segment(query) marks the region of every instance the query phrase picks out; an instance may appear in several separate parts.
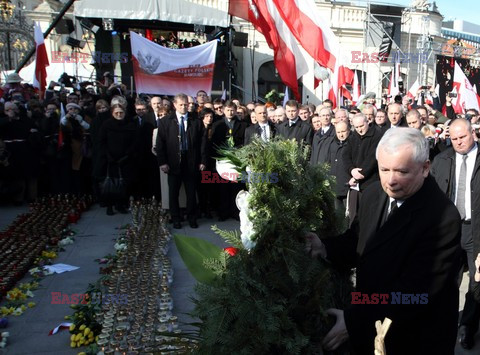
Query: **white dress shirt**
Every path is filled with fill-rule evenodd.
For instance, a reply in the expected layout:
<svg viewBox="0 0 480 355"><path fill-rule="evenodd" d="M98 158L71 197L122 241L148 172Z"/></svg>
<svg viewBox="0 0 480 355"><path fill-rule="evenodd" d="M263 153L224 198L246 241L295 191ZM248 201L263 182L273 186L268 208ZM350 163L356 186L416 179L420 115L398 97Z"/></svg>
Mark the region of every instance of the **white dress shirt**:
<svg viewBox="0 0 480 355"><path fill-rule="evenodd" d="M180 128L181 124L181 117L184 117L183 121L184 125L185 132L186 130L187 132L188 119L187 114L182 115L177 112L176 111L177 120Z"/></svg>
<svg viewBox="0 0 480 355"><path fill-rule="evenodd" d="M265 128L265 133L267 141L269 141L271 136L270 135L270 125L269 127L268 123L264 123L266 124L259 124L260 128L261 128L261 132L262 132L260 136L262 138L263 131Z"/></svg>
<svg viewBox="0 0 480 355"><path fill-rule="evenodd" d="M471 181L476 159L477 151L477 144L475 143L474 147L467 154L466 164L467 168L466 173L465 203L465 220L471 220ZM455 205L457 201L458 189L458 183L460 172L461 167L463 159L463 155L456 152L455 161L455 179L456 183L455 190Z"/></svg>

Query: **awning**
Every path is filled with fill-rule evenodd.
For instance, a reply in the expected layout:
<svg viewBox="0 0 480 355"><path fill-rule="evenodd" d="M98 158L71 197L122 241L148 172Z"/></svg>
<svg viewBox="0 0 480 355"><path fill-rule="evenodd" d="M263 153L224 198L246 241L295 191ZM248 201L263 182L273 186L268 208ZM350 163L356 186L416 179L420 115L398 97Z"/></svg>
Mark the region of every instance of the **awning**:
<svg viewBox="0 0 480 355"><path fill-rule="evenodd" d="M95 18L110 18L114 19L147 20L167 21L171 22L202 25L209 26L228 27L229 23L228 10L228 0L218 0L219 9L199 4L186 0L140 0L136 1L128 0L79 0L74 3L74 15L78 17Z"/></svg>

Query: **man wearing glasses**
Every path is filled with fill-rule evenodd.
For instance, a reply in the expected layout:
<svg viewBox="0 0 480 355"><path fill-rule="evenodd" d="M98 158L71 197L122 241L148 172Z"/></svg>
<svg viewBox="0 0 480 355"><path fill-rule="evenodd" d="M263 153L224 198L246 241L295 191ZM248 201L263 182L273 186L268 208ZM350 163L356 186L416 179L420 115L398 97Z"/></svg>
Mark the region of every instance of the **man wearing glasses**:
<svg viewBox="0 0 480 355"><path fill-rule="evenodd" d="M224 118L224 104L222 100L218 98L213 101L213 109L215 114L213 122L215 123L215 122L220 120Z"/></svg>

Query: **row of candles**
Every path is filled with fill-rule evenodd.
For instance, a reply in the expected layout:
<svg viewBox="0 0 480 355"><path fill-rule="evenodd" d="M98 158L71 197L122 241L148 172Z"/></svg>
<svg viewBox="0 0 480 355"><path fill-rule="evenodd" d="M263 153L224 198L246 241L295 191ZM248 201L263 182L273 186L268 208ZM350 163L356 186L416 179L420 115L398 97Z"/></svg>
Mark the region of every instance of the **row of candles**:
<svg viewBox="0 0 480 355"><path fill-rule="evenodd" d="M0 253L2 257L0 261L0 300L26 273L30 269L37 258L47 246L54 246L63 237L62 233L70 222L70 217L74 215L78 219L82 212L90 206L92 200L86 196L57 195L57 196L44 197L31 204L29 212L18 216L6 229L0 232Z"/></svg>
<svg viewBox="0 0 480 355"><path fill-rule="evenodd" d="M126 248L117 250L117 258L112 269L108 283L102 291L107 294L119 295L117 299L124 302L110 302L102 305L102 309L96 313L96 320L102 327L97 344L102 354L124 354L175 353L179 354L190 352L195 346L195 342L183 337L177 318L172 312L173 308L173 300L169 290L173 280L173 270L171 262L167 256L171 236L166 226L165 219L158 204L154 200L149 202L131 202L132 220L132 225L127 228L124 235L116 242L125 244Z"/></svg>

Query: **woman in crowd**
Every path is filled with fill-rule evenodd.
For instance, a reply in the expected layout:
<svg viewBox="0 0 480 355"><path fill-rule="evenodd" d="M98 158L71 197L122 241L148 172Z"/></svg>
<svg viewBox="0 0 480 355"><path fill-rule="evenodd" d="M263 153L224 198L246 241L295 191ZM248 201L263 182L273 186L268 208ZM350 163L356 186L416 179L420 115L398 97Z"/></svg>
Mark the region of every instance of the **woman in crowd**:
<svg viewBox="0 0 480 355"><path fill-rule="evenodd" d="M96 102L95 107L96 114L91 124L90 131L90 138L92 153L92 162L93 172L98 171L97 168L100 163L100 130L102 126L106 121L112 117L110 111L110 104L105 100L101 99ZM103 177L96 176L93 173L93 190L94 196L98 199L100 199L100 185ZM103 201L99 203L103 205Z"/></svg>
<svg viewBox="0 0 480 355"><path fill-rule="evenodd" d="M197 190L199 198L199 211L207 218L212 218L211 212L214 206L214 195L212 188L214 185L210 183L205 183L202 174L200 182ZM205 133L207 137L207 155L208 157L205 172L206 173L214 171L214 166L215 160L211 156L211 151L210 147L212 134L212 125L214 117L214 110L207 108L205 108L200 111L199 115L199 119L203 122L205 129ZM208 177L209 179L212 177Z"/></svg>
<svg viewBox="0 0 480 355"><path fill-rule="evenodd" d="M105 121L100 130L99 138L99 146L100 162L95 176L109 177L116 178L122 177L126 186L126 194L115 200L108 199L103 201L107 207L107 215L114 215L113 209L114 205L117 211L121 213L127 213L128 197L137 177L137 173L138 169L137 164L139 151L140 137L140 131L138 127L130 117L126 117L126 111L123 105L115 104L111 108L112 118Z"/></svg>

